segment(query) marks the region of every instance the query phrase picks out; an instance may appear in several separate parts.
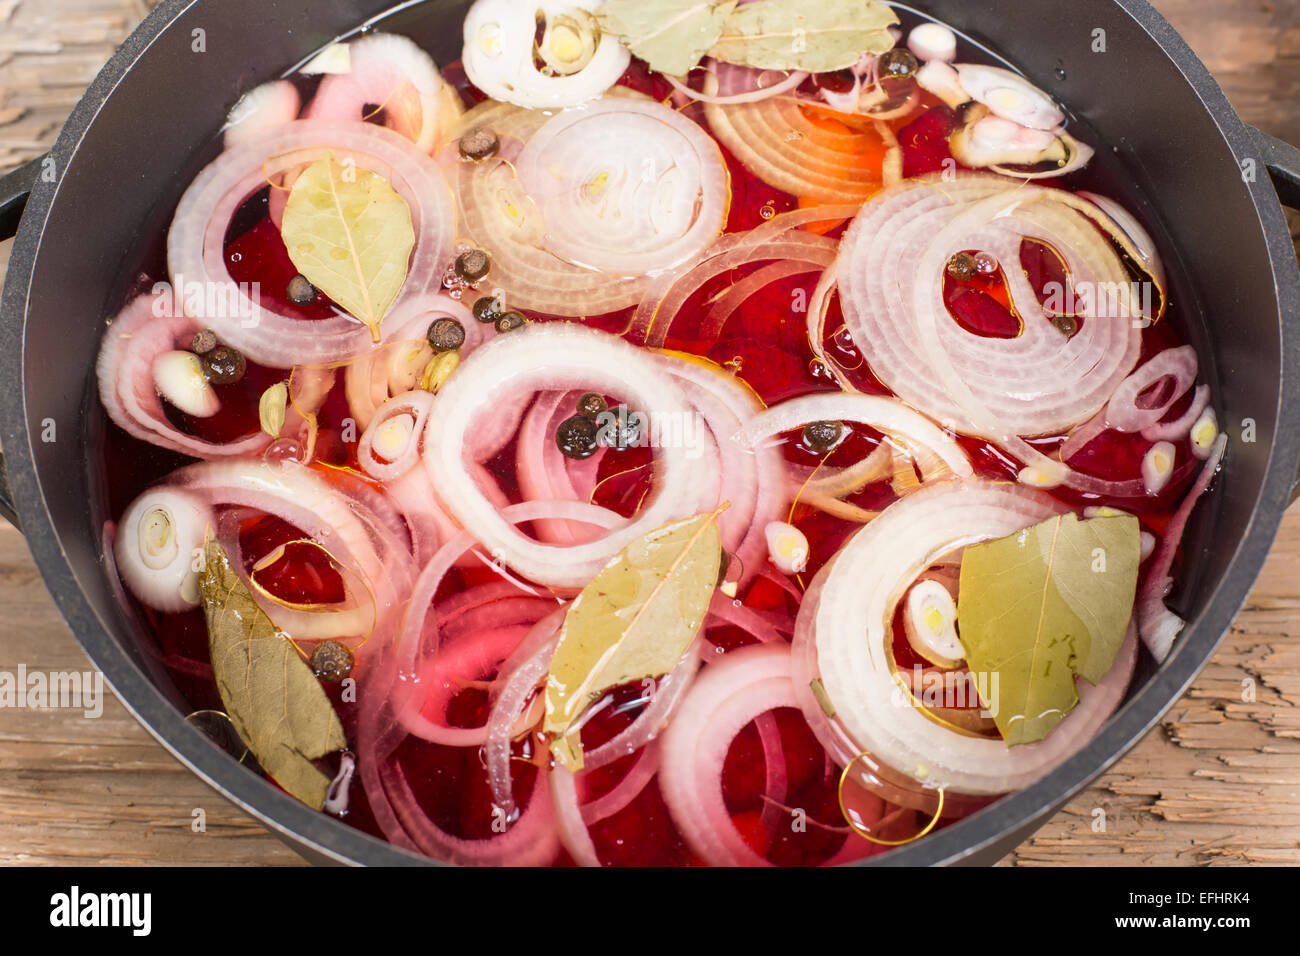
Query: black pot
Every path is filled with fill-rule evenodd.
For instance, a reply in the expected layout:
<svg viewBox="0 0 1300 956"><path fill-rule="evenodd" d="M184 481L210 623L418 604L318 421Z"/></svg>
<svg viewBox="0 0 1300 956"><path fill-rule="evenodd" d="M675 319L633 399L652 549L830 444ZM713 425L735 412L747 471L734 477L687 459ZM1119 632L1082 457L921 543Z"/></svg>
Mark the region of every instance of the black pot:
<svg viewBox="0 0 1300 956"><path fill-rule="evenodd" d="M142 243L162 233L181 190L209 158L217 123L242 92L385 10L392 0L166 0L125 43L82 98L49 157L0 180L0 238L13 230L29 189L0 311L0 426L12 496L0 508L23 528L36 561L71 630L128 708L163 745L207 782L314 860L373 864L420 862L418 858L312 811L239 765L184 719L179 696L109 587L99 538L106 515L104 477L98 472L105 422L93 389L93 367L104 325L143 260ZM1232 444L1222 473L1188 530L1181 587L1172 600L1189 624L1162 667L1137 679L1128 700L1085 749L1040 781L958 824L878 859L887 864L987 863L1006 853L1131 747L1179 697L1219 644L1261 568L1295 484L1300 437L1300 274L1278 198L1300 204L1300 153L1245 126L1186 44L1144 0L933 0L921 4L930 13L1008 56L1032 79L1074 109L1102 143L1113 144L1138 192L1121 198L1140 202L1140 215L1164 234L1189 340L1196 346ZM417 36L440 63L459 57L459 29ZM466 2L433 0L421 10L442 9L453 18ZM1107 52L1092 52L1101 35Z"/></svg>

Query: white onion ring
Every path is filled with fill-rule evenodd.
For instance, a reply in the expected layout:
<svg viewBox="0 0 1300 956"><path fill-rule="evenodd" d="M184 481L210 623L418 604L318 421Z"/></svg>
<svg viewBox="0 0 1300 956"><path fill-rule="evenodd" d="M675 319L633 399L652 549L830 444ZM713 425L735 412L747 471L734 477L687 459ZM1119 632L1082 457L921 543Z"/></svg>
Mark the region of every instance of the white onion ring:
<svg viewBox="0 0 1300 956"><path fill-rule="evenodd" d="M399 478L418 463L420 455L420 438L426 425L433 400L433 394L417 390L392 398L382 406L362 435L357 454L359 465L368 475L381 481ZM381 457L375 452L375 441L379 431L404 418L411 422L404 444L393 455Z"/></svg>
<svg viewBox="0 0 1300 956"><path fill-rule="evenodd" d="M386 126L411 141L424 153L432 153L443 132L459 113L459 95L442 80L435 63L427 53L407 37L395 34L375 33L349 42L350 72L326 75L303 116L308 119L360 122L365 119L367 105L383 108Z"/></svg>
<svg viewBox="0 0 1300 956"><path fill-rule="evenodd" d="M1189 408L1176 420L1169 422L1159 421L1142 429L1141 433L1143 438L1153 442L1178 440L1187 436L1209 404L1210 396L1210 389L1208 385L1201 385L1196 388Z"/></svg>
<svg viewBox="0 0 1300 956"><path fill-rule="evenodd" d="M156 356L173 349L183 341L187 345L197 327L191 320L173 312L171 296L164 295L141 295L127 304L105 331L96 365L96 378L101 401L111 420L134 438L193 457L206 459L243 456L260 452L272 439L260 429L230 443L216 443L193 437L177 429L167 417L154 385L152 367Z"/></svg>
<svg viewBox="0 0 1300 956"><path fill-rule="evenodd" d="M809 198L821 204L860 203L882 188L881 171L862 157L882 148L880 132L872 118L841 113L827 107L790 97L780 96L729 105L705 104L705 118L716 137L759 179L790 194ZM706 94L725 99L752 89L752 70L720 62L715 65L717 82L706 85ZM808 117L810 112L833 118L845 126L844 133L832 132Z"/></svg>
<svg viewBox="0 0 1300 956"><path fill-rule="evenodd" d="M545 247L560 258L582 267L615 276L646 275L668 270L695 258L723 231L730 199L728 174L717 144L698 126L674 110L651 101L611 97L551 118L529 140L516 160L520 184L536 204L545 224Z"/></svg>
<svg viewBox="0 0 1300 956"><path fill-rule="evenodd" d="M293 121L298 117L301 104L301 98L295 86L287 80L277 80L261 84L243 95L229 112L223 131L223 145L227 149L264 137L277 128Z"/></svg>
<svg viewBox="0 0 1300 956"><path fill-rule="evenodd" d="M1127 433L1137 432L1159 423L1177 400L1183 396L1195 381L1198 364L1195 350L1191 345L1162 350L1119 384L1111 396L1106 407L1106 420L1108 427ZM1167 378L1173 378L1174 385L1167 397L1158 406L1142 407L1136 402L1143 391Z"/></svg>
<svg viewBox="0 0 1300 956"><path fill-rule="evenodd" d="M749 723L764 714L782 707L799 708L790 676L790 648L783 643L746 647L731 651L703 670L662 738L663 755L659 781L661 792L680 833L695 853L714 866L766 866L771 864L750 847L731 821L723 796L722 781L723 765L732 740Z"/></svg>
<svg viewBox="0 0 1300 956"><path fill-rule="evenodd" d="M115 564L122 581L141 602L156 610L167 613L189 610L199 603L198 574L195 570L196 556L202 554L207 533L214 520L212 509L200 498L186 492L168 488L155 488L141 494L126 509L119 523L114 545Z"/></svg>
<svg viewBox="0 0 1300 956"><path fill-rule="evenodd" d="M898 707L892 700L895 684L890 659L893 613L907 586L940 558L958 548L1010 534L1064 511L1064 506L1041 493L1009 484L969 480L929 485L887 508L877 520L855 533L809 587L796 624L795 659L801 644L812 643L814 673L797 678L819 677L837 712L832 725L805 685L798 688L805 713L823 745L842 766L862 751L924 784L972 794L996 794L1025 787L1082 747L1118 704L1127 687L1135 659L1136 627L1131 628L1112 668L1096 687L1079 681L1079 704L1041 741L1009 748L1000 740L963 735L930 719L917 707Z"/></svg>
<svg viewBox="0 0 1300 956"><path fill-rule="evenodd" d="M466 113L457 129L458 135L484 129L494 131L501 141L501 151L496 157L476 162L462 160L453 146L446 149L440 158L456 186L463 234L492 256L491 286L502 293L509 307L526 309L553 315L590 316L620 311L639 302L647 282L643 277L622 278L572 265L544 248L545 222L519 181L513 162L524 144L548 120L546 113L488 100ZM623 87L614 87L609 98L646 99Z"/></svg>
<svg viewBox="0 0 1300 956"><path fill-rule="evenodd" d="M511 393L578 387L624 396L653 428L657 418L690 413L681 389L657 366L655 358L615 337L570 323L533 324L497 338L473 354L437 394L426 434L424 462L435 489L452 516L504 564L530 580L547 586L583 588L624 545L652 528L706 510L707 473L713 464L707 456L692 458L686 448L660 448L661 486L632 522L599 541L562 548L538 543L523 536L500 515L466 468L463 449L476 421Z"/></svg>
<svg viewBox="0 0 1300 956"><path fill-rule="evenodd" d="M600 95L620 78L630 62L630 52L611 35L602 34L589 14L600 5L592 0L538 0L527 5L507 0L476 0L466 16L463 28L463 64L470 81L491 98L531 109L574 107ZM538 12L547 23L564 15L581 23L589 21L594 33L595 49L589 61L577 72L567 75L546 75L533 62Z"/></svg>
<svg viewBox="0 0 1300 956"><path fill-rule="evenodd" d="M747 448L756 448L770 438L813 422L828 421L849 421L864 424L895 437L912 450L928 450L956 475L965 476L974 474L969 460L959 446L931 421L895 399L857 393L816 393L786 401L763 412L733 437L733 441Z"/></svg>
<svg viewBox="0 0 1300 956"><path fill-rule="evenodd" d="M390 179L394 188L410 206L416 242L404 288L380 326L385 332L396 308L406 297L437 289L451 254L454 208L448 184L436 164L402 136L384 128L365 123L300 120L277 129L274 134L229 149L199 173L181 198L168 235L167 255L174 296L182 301L195 321L213 330L222 342L238 349L250 360L274 368L337 363L364 354L373 344L369 329L349 316L303 322L264 308L231 280L225 261L224 241L229 222L240 206L272 177L319 159L328 150L354 158L357 165Z"/></svg>

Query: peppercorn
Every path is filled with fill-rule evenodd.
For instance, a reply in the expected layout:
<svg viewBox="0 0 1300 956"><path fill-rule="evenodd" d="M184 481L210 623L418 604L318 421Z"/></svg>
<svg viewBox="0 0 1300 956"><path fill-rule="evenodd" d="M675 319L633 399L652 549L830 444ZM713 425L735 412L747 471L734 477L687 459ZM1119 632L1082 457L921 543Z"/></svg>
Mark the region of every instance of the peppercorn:
<svg viewBox="0 0 1300 956"><path fill-rule="evenodd" d="M214 348L201 356L201 361L206 377L212 384L225 385L237 383L243 378L246 370L246 361L242 353L232 347L222 345Z"/></svg>
<svg viewBox="0 0 1300 956"><path fill-rule="evenodd" d="M946 267L947 273L952 277L960 281L968 281L978 274L978 265L974 256L966 252L959 252L950 258Z"/></svg>
<svg viewBox="0 0 1300 956"><path fill-rule="evenodd" d="M844 435L845 429L843 423L836 421L824 421L808 423L802 431L802 440L805 446L815 454L820 455L828 454L839 444Z"/></svg>
<svg viewBox="0 0 1300 956"><path fill-rule="evenodd" d="M486 324L494 323L502 312L502 303L499 297L493 296L484 296L476 300L472 307L472 313L479 322Z"/></svg>
<svg viewBox="0 0 1300 956"><path fill-rule="evenodd" d="M556 431L555 440L561 452L570 459L583 460L592 456L599 446L597 439L598 428L593 420L580 415L576 415L561 422Z"/></svg>
<svg viewBox="0 0 1300 956"><path fill-rule="evenodd" d="M456 276L463 281L471 284L479 282L487 276L490 270L490 260L487 254L481 250L471 249L457 256L453 268Z"/></svg>
<svg viewBox="0 0 1300 956"><path fill-rule="evenodd" d="M309 665L318 678L330 683L339 683L351 673L354 661L353 655L347 647L336 641L328 640L320 643L314 648L310 656Z"/></svg>
<svg viewBox="0 0 1300 956"><path fill-rule="evenodd" d="M192 339L191 344L191 351L201 356L211 351L217 346L218 342L216 335L212 330L205 329L195 334Z"/></svg>
<svg viewBox="0 0 1300 956"><path fill-rule="evenodd" d="M598 441L602 446L620 450L638 446L641 441L642 416L630 412L624 404L614 409L607 409L599 414L596 421L599 426Z"/></svg>
<svg viewBox="0 0 1300 956"><path fill-rule="evenodd" d="M496 319L494 323L494 327L498 333L505 333L521 327L527 323L526 317L522 314L516 311L511 310L500 314Z"/></svg>
<svg viewBox="0 0 1300 956"><path fill-rule="evenodd" d="M1067 336L1071 336L1078 331L1079 324L1076 318L1070 315L1057 315L1052 317L1052 321L1058 330Z"/></svg>
<svg viewBox="0 0 1300 956"><path fill-rule="evenodd" d="M459 150L462 158L473 161L481 161L492 157L498 152L500 141L496 133L490 129L481 128L464 135L459 141Z"/></svg>
<svg viewBox="0 0 1300 956"><path fill-rule="evenodd" d="M598 416L607 409L607 403L603 396L597 393L587 393L580 398L577 404L577 410L581 415L595 421Z"/></svg>
<svg viewBox="0 0 1300 956"><path fill-rule="evenodd" d="M295 276L287 285L287 296L290 302L296 305L303 306L313 303L316 299L318 292L312 283L304 276L300 274Z"/></svg>
<svg viewBox="0 0 1300 956"><path fill-rule="evenodd" d="M914 76L919 66L918 60L908 49L894 48L882 55L878 61L878 70L881 76L888 78L908 78Z"/></svg>
<svg viewBox="0 0 1300 956"><path fill-rule="evenodd" d="M427 339L431 347L437 352L446 352L458 349L463 345L466 339L466 333L463 325L456 319L446 316L433 320L427 330Z"/></svg>

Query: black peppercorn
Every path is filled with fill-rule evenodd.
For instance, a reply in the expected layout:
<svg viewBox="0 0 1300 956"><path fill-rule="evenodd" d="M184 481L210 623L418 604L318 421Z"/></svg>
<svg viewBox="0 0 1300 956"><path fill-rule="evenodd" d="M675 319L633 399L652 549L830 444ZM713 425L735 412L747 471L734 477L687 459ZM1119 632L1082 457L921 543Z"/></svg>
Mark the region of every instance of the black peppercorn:
<svg viewBox="0 0 1300 956"><path fill-rule="evenodd" d="M960 281L968 281L976 276L979 272L977 260L974 256L966 252L959 252L950 258L947 264L946 270L951 277Z"/></svg>
<svg viewBox="0 0 1300 956"><path fill-rule="evenodd" d="M498 333L505 333L521 327L527 323L526 317L520 313L512 310L502 313L494 320L494 327Z"/></svg>
<svg viewBox="0 0 1300 956"><path fill-rule="evenodd" d="M823 455L833 450L840 442L844 436L845 430L844 425L837 421L823 421L806 424L802 432L802 440L805 446L814 454Z"/></svg>
<svg viewBox="0 0 1300 956"><path fill-rule="evenodd" d="M200 356L212 351L218 344L217 337L213 331L205 329L195 334L192 339L191 344L191 351Z"/></svg>
<svg viewBox="0 0 1300 956"><path fill-rule="evenodd" d="M309 305L315 301L318 293L313 284L304 276L299 274L290 281L287 287L287 297L293 304L301 306Z"/></svg>
<svg viewBox="0 0 1300 956"><path fill-rule="evenodd" d="M598 414L596 421L599 427L598 440L602 446L622 450L640 445L642 436L642 419L640 415L630 412L626 406L621 405L614 409L608 409Z"/></svg>
<svg viewBox="0 0 1300 956"><path fill-rule="evenodd" d="M561 422L557 428L555 437L557 445L562 453L570 459L581 460L591 457L599 447L597 439L598 427L594 421L581 415L576 415Z"/></svg>
<svg viewBox="0 0 1300 956"><path fill-rule="evenodd" d="M1067 336L1071 336L1078 331L1079 324L1076 318L1070 315L1057 315L1052 317L1052 321L1058 330Z"/></svg>
<svg viewBox="0 0 1300 956"><path fill-rule="evenodd" d="M318 678L330 683L339 683L351 673L354 661L353 655L349 649L337 641L328 640L322 642L315 647L310 656L309 665Z"/></svg>
<svg viewBox="0 0 1300 956"><path fill-rule="evenodd" d="M486 324L494 323L502 312L502 302L497 296L483 296L476 300L472 307L472 313L477 321Z"/></svg>
<svg viewBox="0 0 1300 956"><path fill-rule="evenodd" d="M431 347L438 352L446 352L458 349L463 345L466 339L466 333L463 325L456 319L445 316L434 320L428 328L427 339Z"/></svg>
<svg viewBox="0 0 1300 956"><path fill-rule="evenodd" d="M882 55L878 61L878 70L880 75L887 78L908 78L914 76L919 66L918 60L908 49L894 48Z"/></svg>
<svg viewBox="0 0 1300 956"><path fill-rule="evenodd" d="M472 249L457 256L453 266L456 276L465 282L473 284L479 282L487 276L490 270L490 260L487 254L481 250Z"/></svg>
<svg viewBox="0 0 1300 956"><path fill-rule="evenodd" d="M499 148L500 140L496 133L488 129L481 128L464 135L459 141L459 149L461 156L465 159L473 161L480 161L490 158L496 154Z"/></svg>
<svg viewBox="0 0 1300 956"><path fill-rule="evenodd" d="M577 411L585 417L595 420L600 413L606 411L607 403L603 396L597 393L587 393L580 398L577 404Z"/></svg>
<svg viewBox="0 0 1300 956"><path fill-rule="evenodd" d="M235 384L242 379L246 370L246 360L238 350L228 346L218 346L200 357L206 377L211 383L219 385Z"/></svg>

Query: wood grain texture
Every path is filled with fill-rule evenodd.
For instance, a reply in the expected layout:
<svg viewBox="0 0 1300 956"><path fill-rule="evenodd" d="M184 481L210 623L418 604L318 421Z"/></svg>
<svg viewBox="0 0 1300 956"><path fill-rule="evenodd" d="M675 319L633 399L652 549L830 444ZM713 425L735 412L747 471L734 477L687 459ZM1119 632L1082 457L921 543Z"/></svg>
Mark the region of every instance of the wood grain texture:
<svg viewBox="0 0 1300 956"><path fill-rule="evenodd" d="M1007 865L1051 865L1300 863L1300 510L1288 514L1265 572L1219 652L1188 693L1141 744L1003 862ZM0 863L164 863L295 864L299 858L182 768L109 696L101 717L91 720L72 710L0 710ZM143 0L0 0L0 171L39 154L50 145L82 89L151 4ZM1156 0L1160 7L1211 68L1244 118L1273 134L1300 143L1300 2L1223 2L1219 0ZM0 670L85 670L89 664L55 611L18 533L6 527L0 529ZM191 830L197 808L206 812L206 833ZM0 275L8 256L7 244L0 244ZM1105 831L1096 830L1099 809L1105 812Z"/></svg>

